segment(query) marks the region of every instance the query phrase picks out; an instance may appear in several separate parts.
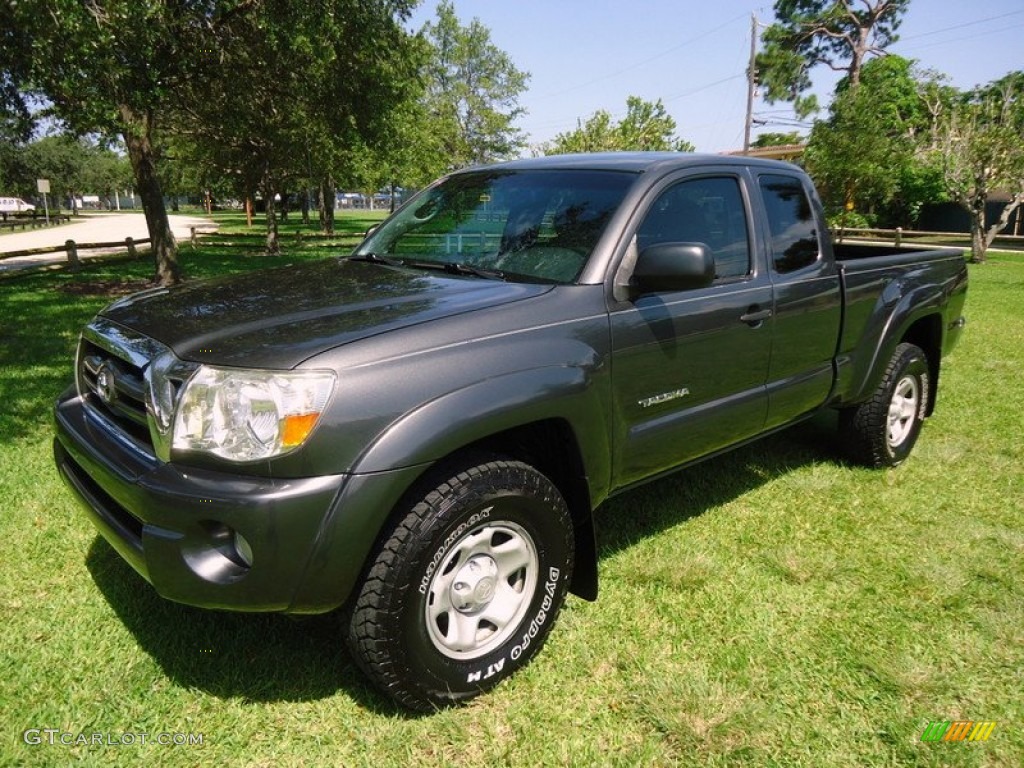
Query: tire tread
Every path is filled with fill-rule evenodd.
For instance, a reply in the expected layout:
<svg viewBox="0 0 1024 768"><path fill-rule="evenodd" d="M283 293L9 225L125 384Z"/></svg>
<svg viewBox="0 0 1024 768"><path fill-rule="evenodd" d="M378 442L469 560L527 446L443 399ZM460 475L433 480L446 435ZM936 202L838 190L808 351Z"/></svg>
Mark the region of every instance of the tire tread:
<svg viewBox="0 0 1024 768"><path fill-rule="evenodd" d="M568 513L561 495L548 478L529 465L518 461L498 459L470 466L457 473L442 473L446 480L438 483L399 520L384 541L358 592L348 625L347 644L357 667L382 691L404 706L421 711L433 711L462 697L454 694L443 698L417 684L411 674L404 650L399 640L387 629L396 627L405 608L404 598L416 587L411 583L401 583L402 565L410 555L428 547L427 537L420 535L447 510L446 501L483 476L490 476L492 486L500 482L506 487L527 488L541 498L560 508L568 521ZM570 523L563 526L570 565L574 542ZM562 604L558 603L546 625L545 634L554 623ZM538 649L544 640L538 637ZM569 583L569 573L562 583Z"/></svg>

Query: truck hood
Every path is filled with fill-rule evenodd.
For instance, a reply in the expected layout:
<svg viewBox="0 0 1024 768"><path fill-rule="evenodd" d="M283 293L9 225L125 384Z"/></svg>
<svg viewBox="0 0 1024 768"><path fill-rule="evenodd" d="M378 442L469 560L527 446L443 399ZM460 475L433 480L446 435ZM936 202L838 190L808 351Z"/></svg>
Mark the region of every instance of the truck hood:
<svg viewBox="0 0 1024 768"><path fill-rule="evenodd" d="M114 302L101 312L102 317L168 345L180 359L223 365L287 369L327 349L396 329L540 295L553 288L549 285L511 283L334 259L145 291Z"/></svg>

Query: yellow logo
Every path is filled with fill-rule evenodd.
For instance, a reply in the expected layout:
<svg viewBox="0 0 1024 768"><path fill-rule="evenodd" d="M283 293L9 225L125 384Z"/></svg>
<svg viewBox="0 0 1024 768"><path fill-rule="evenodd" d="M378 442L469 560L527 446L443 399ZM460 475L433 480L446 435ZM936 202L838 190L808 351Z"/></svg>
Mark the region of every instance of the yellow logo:
<svg viewBox="0 0 1024 768"><path fill-rule="evenodd" d="M996 726L995 721L930 721L921 736L921 740L927 742L950 741L987 741Z"/></svg>

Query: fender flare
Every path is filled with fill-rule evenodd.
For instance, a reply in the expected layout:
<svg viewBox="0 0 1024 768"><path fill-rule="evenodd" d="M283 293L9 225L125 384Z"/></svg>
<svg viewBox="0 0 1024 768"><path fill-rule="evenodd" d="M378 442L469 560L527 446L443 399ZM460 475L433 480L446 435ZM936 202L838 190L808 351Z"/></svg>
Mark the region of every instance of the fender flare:
<svg viewBox="0 0 1024 768"><path fill-rule="evenodd" d="M843 399L845 404L861 402L875 391L896 348L912 326L920 320L931 315L941 315L942 290L940 286L932 285L919 286L905 293L899 281L893 281L882 293L872 319L863 330L861 337L853 343L853 350L860 350L852 356L848 390L849 396ZM890 301L893 307L886 314L880 311ZM934 373L938 373L939 360L931 361ZM864 339L876 338L875 344L864 344ZM887 302L888 295L894 293L898 295Z"/></svg>
<svg viewBox="0 0 1024 768"><path fill-rule="evenodd" d="M387 427L356 460L355 473L373 473L402 467L429 466L467 446L508 430L547 420L565 421L574 435L585 491L574 505L571 494L567 494L575 527L576 561L571 589L576 595L589 600L596 600L598 587L598 563L593 508L608 495L611 480L610 407L607 391L596 379L593 369L565 365L536 368L505 374L475 383L427 402Z"/></svg>
<svg viewBox="0 0 1024 768"><path fill-rule="evenodd" d="M591 372L575 366L548 366L501 375L471 384L424 403L388 426L356 460L355 473L379 472L402 467L435 462L466 446L503 431L549 419L565 420L576 435L585 472L598 489L607 489L610 475L610 428L604 416L610 414Z"/></svg>

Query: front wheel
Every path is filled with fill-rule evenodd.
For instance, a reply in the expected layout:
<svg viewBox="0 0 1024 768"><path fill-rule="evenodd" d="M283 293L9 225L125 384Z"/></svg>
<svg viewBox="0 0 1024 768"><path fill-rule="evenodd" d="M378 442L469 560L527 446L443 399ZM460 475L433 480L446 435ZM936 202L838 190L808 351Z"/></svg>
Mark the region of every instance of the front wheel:
<svg viewBox="0 0 1024 768"><path fill-rule="evenodd" d="M876 390L871 398L858 406L842 411L840 415L840 431L847 449L854 460L875 468L897 466L908 456L917 440L927 408L930 389L930 369L926 355L918 346L902 342L896 349Z"/></svg>
<svg viewBox="0 0 1024 768"><path fill-rule="evenodd" d="M405 706L427 711L475 696L527 664L542 646L564 601L571 578L574 550L571 518L561 494L546 476L527 464L515 461L490 461L436 477L439 482L412 505L385 540L355 600L348 636L349 647L358 664L377 686Z"/></svg>

